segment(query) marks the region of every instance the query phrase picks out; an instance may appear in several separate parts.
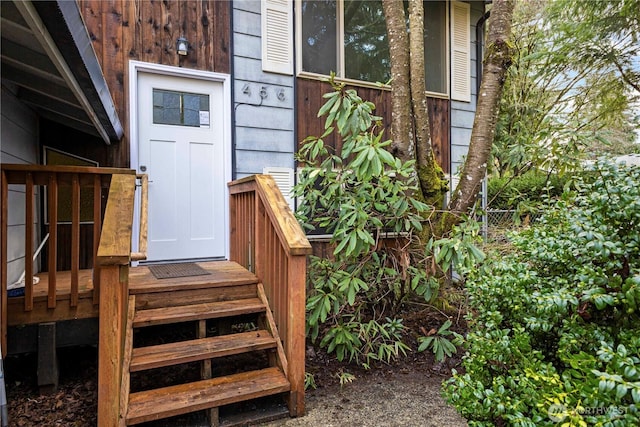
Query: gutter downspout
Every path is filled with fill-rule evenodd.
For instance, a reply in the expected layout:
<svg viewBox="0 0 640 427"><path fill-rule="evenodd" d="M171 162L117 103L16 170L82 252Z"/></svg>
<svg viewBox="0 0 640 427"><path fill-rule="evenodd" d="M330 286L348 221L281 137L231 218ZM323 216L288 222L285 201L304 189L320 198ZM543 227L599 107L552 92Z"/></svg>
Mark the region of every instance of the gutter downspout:
<svg viewBox="0 0 640 427"><path fill-rule="evenodd" d="M297 106L297 58L296 51L297 53L296 44L297 38L296 36L297 32L295 15L296 13L296 5L299 2L292 2L294 20L293 18L293 76L293 112L294 116L293 131L293 144L294 162L293 181L294 187L298 182L298 162L295 155L297 151L299 138L298 137L298 116L299 114ZM298 205L298 198L294 197L294 207L297 211Z"/></svg>
<svg viewBox="0 0 640 427"><path fill-rule="evenodd" d="M236 180L236 145L237 137L236 114L235 91L235 87L236 81L234 71L235 56L234 55L234 41L235 37L234 24L234 6L235 2L231 0L230 5L231 8L229 21L230 29L229 53L230 55L230 68L229 70L231 78L231 122L232 127L231 136L231 179Z"/></svg>

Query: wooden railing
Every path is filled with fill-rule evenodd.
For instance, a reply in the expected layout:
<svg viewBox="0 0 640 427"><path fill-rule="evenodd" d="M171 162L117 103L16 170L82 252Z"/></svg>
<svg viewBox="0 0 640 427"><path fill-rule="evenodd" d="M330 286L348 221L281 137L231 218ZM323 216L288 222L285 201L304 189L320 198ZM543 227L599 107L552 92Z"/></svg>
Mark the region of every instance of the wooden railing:
<svg viewBox="0 0 640 427"><path fill-rule="evenodd" d="M148 174L139 174L135 177L140 181L141 196L140 198L139 221L138 252L131 253L131 261L137 261L146 260L147 258L148 219Z"/></svg>
<svg viewBox="0 0 640 427"><path fill-rule="evenodd" d="M79 276L81 257L90 258L90 266L94 267L93 285L94 291L94 303L98 304L98 298L101 281L99 267L95 261L101 233L103 202L114 174L130 174L135 179L134 171L111 168L2 164L1 169L1 183L0 188L2 204L0 215L1 252L0 257L1 272L0 279L2 302L0 309L2 351L6 352L8 264L8 245L10 204L9 199L9 186L15 186L15 194L24 193L24 206L10 206L17 212L24 210L24 218L15 218L17 223L24 221L24 275L25 279L24 296L24 311L33 311L34 304L33 283L32 278L36 273L32 260L36 246L34 242L38 235L37 228L41 226L36 220L38 214L36 209L41 199L46 205L47 216L41 220L48 223L46 227L49 235L46 245L46 266L48 283L47 298L47 307L51 309L56 308L57 300L58 250L62 245L59 240L59 196L61 191L70 194L70 206L66 206L64 212L66 225L70 230L68 253L63 255L70 259L70 307L77 307L79 302ZM86 238L86 228L80 222L87 222L87 218L81 218L82 194L93 192L93 197L84 208L83 215L89 214L93 230L89 230L93 237L93 243L88 247L82 247L85 239L81 239L81 229ZM85 256L84 252L90 252L89 256Z"/></svg>
<svg viewBox="0 0 640 427"><path fill-rule="evenodd" d="M128 289L129 267L131 256L132 227L134 211L135 175L114 175L112 178L96 260L100 270L101 283L100 300L98 374L98 426L116 427L120 424L121 392L123 385L123 376L127 322L130 315Z"/></svg>
<svg viewBox="0 0 640 427"><path fill-rule="evenodd" d="M283 345L287 363L285 372L291 384L289 407L291 415L295 416L304 414L305 323L305 297L306 255L311 254L311 246L272 177L265 175L255 175L229 183L230 201L230 258L254 272L263 284Z"/></svg>

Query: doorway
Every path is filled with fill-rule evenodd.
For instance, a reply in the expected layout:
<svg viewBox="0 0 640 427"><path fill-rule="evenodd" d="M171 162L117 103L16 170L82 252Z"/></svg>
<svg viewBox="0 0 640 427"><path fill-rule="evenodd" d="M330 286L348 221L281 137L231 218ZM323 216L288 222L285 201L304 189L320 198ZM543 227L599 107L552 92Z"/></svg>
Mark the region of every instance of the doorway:
<svg viewBox="0 0 640 427"><path fill-rule="evenodd" d="M226 258L228 250L227 186L230 176L230 163L227 122L228 106L224 81L182 75L159 73L157 65L152 71L136 69L136 102L132 104L135 111L137 129L131 126L138 139L134 150L132 141L132 166L140 173L146 173L149 179L148 206L148 241L147 262L216 259Z"/></svg>

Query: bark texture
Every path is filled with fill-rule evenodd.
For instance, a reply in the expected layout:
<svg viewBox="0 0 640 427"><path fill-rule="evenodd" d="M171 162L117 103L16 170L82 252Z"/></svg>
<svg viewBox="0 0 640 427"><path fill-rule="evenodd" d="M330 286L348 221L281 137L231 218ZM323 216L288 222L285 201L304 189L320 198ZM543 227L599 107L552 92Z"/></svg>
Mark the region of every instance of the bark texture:
<svg viewBox="0 0 640 427"><path fill-rule="evenodd" d="M509 42L514 5L513 0L494 0L489 23L489 32L487 38L487 47L483 67L483 74L478 96L478 102L471 137L469 151L461 173L458 185L449 204L449 209L452 215L447 222L455 222L455 219L468 212L475 202L487 169L487 164L493 140L497 120L498 106L505 80L507 70L511 63L512 51Z"/></svg>
<svg viewBox="0 0 640 427"><path fill-rule="evenodd" d="M405 15L402 1L394 0L383 0L382 4L387 27L390 58L392 97L392 122L391 126L393 154L406 161L412 158L414 150L411 111L410 74L409 63L410 59L409 50L409 39L407 31Z"/></svg>
<svg viewBox="0 0 640 427"><path fill-rule="evenodd" d="M420 186L419 198L439 208L442 203L443 196L447 189L443 171L436 161L432 146L426 90L424 38L424 12L422 0L408 0L409 12L407 21L402 0L382 0L389 42L392 83L392 127L393 153L405 161L412 160L416 161L416 172Z"/></svg>
<svg viewBox="0 0 640 427"><path fill-rule="evenodd" d="M444 174L435 159L432 146L426 90L424 35L424 9L422 0L409 0L409 24L410 82L413 123L413 130L415 134L415 155L420 186L424 200L433 205L439 206L442 202L442 198L447 189Z"/></svg>
<svg viewBox="0 0 640 427"><path fill-rule="evenodd" d="M424 165L429 162L429 156L424 154L431 150L431 143L427 104L425 73L424 48L424 11L422 1L413 0L409 2L410 13L409 11L410 70L411 82L410 80L412 106L414 114L416 143L418 164L420 166Z"/></svg>

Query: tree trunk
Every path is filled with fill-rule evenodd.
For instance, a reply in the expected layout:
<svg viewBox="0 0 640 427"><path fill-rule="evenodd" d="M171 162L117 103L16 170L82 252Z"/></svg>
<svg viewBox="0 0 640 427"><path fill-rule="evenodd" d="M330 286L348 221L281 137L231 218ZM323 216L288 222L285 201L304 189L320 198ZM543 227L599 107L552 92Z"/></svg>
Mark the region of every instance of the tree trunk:
<svg viewBox="0 0 640 427"><path fill-rule="evenodd" d="M447 188L442 169L437 163L432 149L426 91L424 56L424 16L422 0L409 0L409 27L408 29L402 0L382 0L385 16L389 43L392 81L392 153L404 160L414 160L416 164L416 174L420 187L420 194L415 194L418 198L440 209Z"/></svg>
<svg viewBox="0 0 640 427"><path fill-rule="evenodd" d="M425 74L424 39L424 12L422 0L409 0L409 30L411 93L412 108L414 113L416 143L418 166L428 165L430 156L424 154L431 150L431 143L429 117L428 118Z"/></svg>
<svg viewBox="0 0 640 427"><path fill-rule="evenodd" d="M443 197L447 190L446 183L442 169L436 162L432 147L426 90L424 38L424 10L422 0L409 0L409 33L410 65L410 81L413 118L413 124L415 135L415 149L418 177L423 198L426 202L439 208L442 204Z"/></svg>
<svg viewBox="0 0 640 427"><path fill-rule="evenodd" d="M513 0L494 0L489 25L489 31L487 39L487 52L484 59L483 72L469 150L460 177L458 185L449 204L449 209L452 214L446 222L450 224L462 215L467 213L475 202L485 176L497 120L498 106L512 54L509 42L514 5Z"/></svg>
<svg viewBox="0 0 640 427"><path fill-rule="evenodd" d="M414 155L414 146L411 115L410 73L409 64L409 42L403 5L402 1L394 0L382 0L382 4L386 22L389 47L391 75L392 99L392 122L391 127L392 141L392 153L404 161L412 160Z"/></svg>

